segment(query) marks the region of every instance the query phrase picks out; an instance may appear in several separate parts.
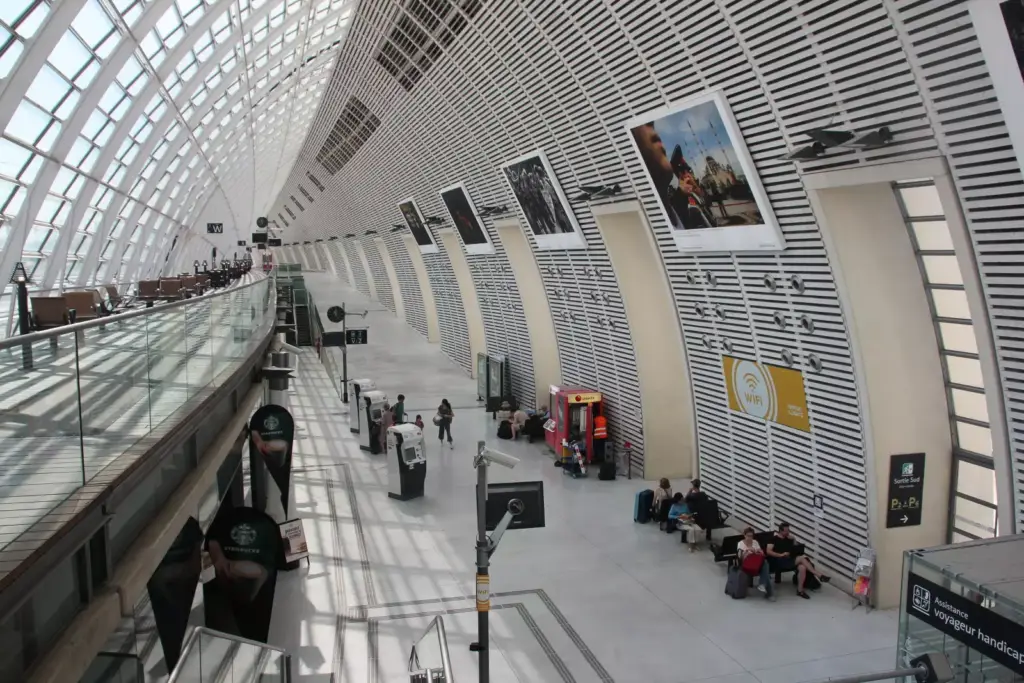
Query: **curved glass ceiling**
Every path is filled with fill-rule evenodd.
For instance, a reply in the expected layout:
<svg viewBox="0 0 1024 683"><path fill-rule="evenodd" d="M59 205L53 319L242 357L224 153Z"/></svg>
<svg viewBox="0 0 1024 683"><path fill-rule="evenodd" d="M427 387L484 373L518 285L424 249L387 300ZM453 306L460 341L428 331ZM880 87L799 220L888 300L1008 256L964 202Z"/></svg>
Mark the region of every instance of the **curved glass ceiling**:
<svg viewBox="0 0 1024 683"><path fill-rule="evenodd" d="M240 239L278 193L296 159L328 80L334 58L351 22L354 0L4 0L0 2L0 269L4 292L0 300L0 338L9 333L15 321L13 296L6 284L17 261L24 262L34 290L51 290L112 282L125 283L158 275L173 247L185 262L204 257L212 246L197 221L208 205L216 204Z"/></svg>

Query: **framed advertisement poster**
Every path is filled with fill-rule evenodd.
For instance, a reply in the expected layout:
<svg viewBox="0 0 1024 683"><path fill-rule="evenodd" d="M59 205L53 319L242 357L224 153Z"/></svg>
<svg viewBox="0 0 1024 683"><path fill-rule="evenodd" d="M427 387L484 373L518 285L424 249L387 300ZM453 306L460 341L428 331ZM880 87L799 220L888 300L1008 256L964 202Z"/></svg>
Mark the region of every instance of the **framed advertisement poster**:
<svg viewBox="0 0 1024 683"><path fill-rule="evenodd" d="M411 197L399 203L399 207L405 222L408 226L422 254L433 253L438 253L439 249L434 241L422 215L414 199Z"/></svg>
<svg viewBox="0 0 1024 683"><path fill-rule="evenodd" d="M525 216L528 225L534 236L538 249L543 250L577 249L586 248L586 241L567 199L543 150L537 150L502 165L501 170Z"/></svg>
<svg viewBox="0 0 1024 683"><path fill-rule="evenodd" d="M483 226L482 221L469 195L468 189L461 182L440 190L440 196L462 240L466 253L471 255L494 254L494 249Z"/></svg>
<svg viewBox="0 0 1024 683"><path fill-rule="evenodd" d="M660 210L680 251L689 252L779 251L785 248L784 239L735 119L722 91L715 90L635 117L626 123L627 134L641 162L646 178L656 193Z"/></svg>
<svg viewBox="0 0 1024 683"><path fill-rule="evenodd" d="M974 0L968 5L969 10L1013 147L1020 169L1024 172L1024 84L1024 0Z"/></svg>

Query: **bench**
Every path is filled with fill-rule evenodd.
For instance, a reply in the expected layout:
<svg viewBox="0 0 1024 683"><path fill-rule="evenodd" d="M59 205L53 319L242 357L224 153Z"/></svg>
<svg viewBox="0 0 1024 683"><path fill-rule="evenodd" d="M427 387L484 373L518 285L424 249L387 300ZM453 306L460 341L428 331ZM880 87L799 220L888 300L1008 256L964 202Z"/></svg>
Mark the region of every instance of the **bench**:
<svg viewBox="0 0 1024 683"><path fill-rule="evenodd" d="M700 529L705 531L706 540L710 542L712 539L712 531L719 529L728 528L727 522L729 515L720 511L718 501L709 497L702 503L701 507L693 511L693 516L694 522ZM686 543L686 531L681 532L681 543Z"/></svg>
<svg viewBox="0 0 1024 683"><path fill-rule="evenodd" d="M141 280L138 284L138 291L137 298L143 301L148 302L154 301L160 299L160 281L156 280Z"/></svg>
<svg viewBox="0 0 1024 683"><path fill-rule="evenodd" d="M80 322L84 321L97 319L103 315L103 309L102 300L96 290L88 290L86 291L65 291L63 296L69 309L74 310L76 314L75 319Z"/></svg>
<svg viewBox="0 0 1024 683"><path fill-rule="evenodd" d="M120 294L116 285L111 284L102 286L102 289L106 292L108 303L108 313L112 313L120 308L127 308L131 303L131 298L126 295Z"/></svg>
<svg viewBox="0 0 1024 683"><path fill-rule="evenodd" d="M65 296L52 297L44 296L36 296L30 298L32 310L30 317L30 323L33 331L42 331L57 328L74 322L75 316L69 309Z"/></svg>
<svg viewBox="0 0 1024 683"><path fill-rule="evenodd" d="M183 298L183 293L182 280L178 278L164 278L159 281L159 298L169 300L177 300Z"/></svg>
<svg viewBox="0 0 1024 683"><path fill-rule="evenodd" d="M736 565L738 561L738 544L743 538L742 534L725 536L719 544L711 544L710 547L714 555L714 562L726 562L729 567ZM795 571L795 568L779 569L772 558L766 556L771 573L774 574L776 584L781 583L782 575L788 572ZM764 552L774 537L774 532L769 531L755 533L755 539ZM804 554L804 547L797 543L794 547L794 556Z"/></svg>
<svg viewBox="0 0 1024 683"><path fill-rule="evenodd" d="M197 276L191 275L186 275L181 278L181 285L183 290L186 294L186 296L194 296L201 293L199 289Z"/></svg>

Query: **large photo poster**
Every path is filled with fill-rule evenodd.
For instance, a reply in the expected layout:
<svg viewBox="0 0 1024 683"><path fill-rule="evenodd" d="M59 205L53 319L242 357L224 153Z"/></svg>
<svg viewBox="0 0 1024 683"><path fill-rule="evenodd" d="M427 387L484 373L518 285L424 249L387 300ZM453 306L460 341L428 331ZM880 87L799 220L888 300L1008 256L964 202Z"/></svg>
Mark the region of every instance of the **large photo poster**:
<svg viewBox="0 0 1024 683"><path fill-rule="evenodd" d="M546 250L585 248L586 242L566 197L544 152L537 150L512 161L502 166L502 172L523 212L539 249Z"/></svg>
<svg viewBox="0 0 1024 683"><path fill-rule="evenodd" d="M1024 172L1024 93L1024 0L973 0L968 6L986 63L1020 169Z"/></svg>
<svg viewBox="0 0 1024 683"><path fill-rule="evenodd" d="M647 178L657 195L660 210L669 226L678 249L687 252L781 250L784 246L784 239L731 111L721 91L714 91L638 116L627 123L628 135L640 159Z"/></svg>
<svg viewBox="0 0 1024 683"><path fill-rule="evenodd" d="M405 221L422 253L439 253L439 248L433 240L431 234L415 201L412 197L403 201L398 205Z"/></svg>
<svg viewBox="0 0 1024 683"><path fill-rule="evenodd" d="M451 217L454 224L462 239L467 254L493 254L494 250L468 192L464 184L459 183L440 190L440 196Z"/></svg>

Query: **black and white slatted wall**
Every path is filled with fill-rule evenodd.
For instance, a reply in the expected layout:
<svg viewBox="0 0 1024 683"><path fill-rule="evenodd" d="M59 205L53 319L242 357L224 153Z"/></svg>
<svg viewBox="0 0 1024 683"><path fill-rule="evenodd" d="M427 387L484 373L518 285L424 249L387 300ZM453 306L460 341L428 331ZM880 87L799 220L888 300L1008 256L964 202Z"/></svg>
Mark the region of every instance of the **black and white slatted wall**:
<svg viewBox="0 0 1024 683"><path fill-rule="evenodd" d="M423 259L435 300L437 310L441 348L450 359L469 373L474 361L471 357L468 328L461 294L449 260L443 246L439 244L441 252L436 254L423 254ZM434 240L439 243L439 239L435 233Z"/></svg>
<svg viewBox="0 0 1024 683"><path fill-rule="evenodd" d="M425 311L420 286L410 256L401 236L405 233L387 232L383 238L391 259L401 291L394 294L402 297L406 322L419 332L426 337L428 333Z"/></svg>
<svg viewBox="0 0 1024 683"><path fill-rule="evenodd" d="M390 281L373 235L359 239L366 256L369 267L374 276L375 289L379 303L388 309L394 311L395 305Z"/></svg>
<svg viewBox="0 0 1024 683"><path fill-rule="evenodd" d="M342 248L344 248L352 270L354 279L354 285L357 290L369 297L370 293L366 272L355 245L355 238L341 240Z"/></svg>
<svg viewBox="0 0 1024 683"><path fill-rule="evenodd" d="M1022 369L1021 258L1010 243L1021 239L1022 182L963 1L863 0L802 2L697 0L682 13L672 0L486 2L409 91L373 59L403 5L398 0L364 0L299 160L277 203L285 202L307 169L324 177L327 197L304 215L300 228L308 238L373 227L381 232L402 221L396 203L413 195L424 214L447 218L436 191L447 184L464 181L477 205L517 206L498 172L499 164L539 147L545 149L568 196L582 185L620 184L646 208L666 265L682 324L696 403L700 470L709 490L742 520L761 527L789 520L824 563L847 573L868 537L864 438L847 331L827 255L796 164L779 158L806 141L801 132L830 121L862 132L889 125L897 144L875 152L854 152L804 164L804 171L943 153L950 159L975 243L995 328L1018 475L1024 467L1024 391ZM676 250L622 126L631 116L715 87L725 90L788 242L780 254L688 256ZM643 450L638 382L631 334L616 279L588 206L572 204L590 247L584 251L535 251L555 322L564 382L598 387L608 395L613 434ZM721 362L723 352L803 370L813 430L809 435L728 412ZM499 245L495 257L469 258L492 350L501 351L494 340L524 346L513 279L493 265L506 259ZM372 111L381 124L337 174L329 176L314 159L345 103L354 95ZM442 254L425 256L445 338L453 324L465 340L461 302L442 246ZM415 279L395 248L393 255L404 291ZM822 519L813 514L812 496L824 495L827 513ZM460 364L468 353L464 343L444 350ZM799 324L804 316L814 322L811 333Z"/></svg>

